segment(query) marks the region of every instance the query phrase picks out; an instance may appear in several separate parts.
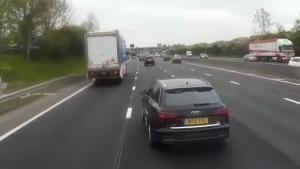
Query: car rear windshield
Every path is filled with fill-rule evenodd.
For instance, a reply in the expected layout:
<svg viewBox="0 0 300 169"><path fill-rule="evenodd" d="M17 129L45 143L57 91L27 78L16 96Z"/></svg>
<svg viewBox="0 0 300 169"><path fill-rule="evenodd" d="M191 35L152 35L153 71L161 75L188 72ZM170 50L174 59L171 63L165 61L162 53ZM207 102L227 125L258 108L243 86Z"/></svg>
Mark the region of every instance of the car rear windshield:
<svg viewBox="0 0 300 169"><path fill-rule="evenodd" d="M200 88L198 89L179 89L166 91L166 97L165 95L166 101L165 99L166 105L167 106L197 106L208 105L212 104L221 103L221 101L217 94L216 94L215 90L211 88L207 88L203 89L204 88Z"/></svg>

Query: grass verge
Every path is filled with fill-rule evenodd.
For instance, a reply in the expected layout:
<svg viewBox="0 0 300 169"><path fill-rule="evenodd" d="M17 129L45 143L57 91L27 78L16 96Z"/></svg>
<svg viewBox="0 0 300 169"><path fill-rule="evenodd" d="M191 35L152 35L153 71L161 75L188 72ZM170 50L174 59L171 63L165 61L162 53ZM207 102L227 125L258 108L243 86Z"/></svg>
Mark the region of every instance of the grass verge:
<svg viewBox="0 0 300 169"><path fill-rule="evenodd" d="M69 57L65 59L56 61L47 59L35 60L26 60L23 56L17 55L0 55L0 75L3 81L8 83L8 86L4 93L8 93L37 84L43 82L63 76L71 74L84 74L85 70L85 62L84 58L80 57Z"/></svg>

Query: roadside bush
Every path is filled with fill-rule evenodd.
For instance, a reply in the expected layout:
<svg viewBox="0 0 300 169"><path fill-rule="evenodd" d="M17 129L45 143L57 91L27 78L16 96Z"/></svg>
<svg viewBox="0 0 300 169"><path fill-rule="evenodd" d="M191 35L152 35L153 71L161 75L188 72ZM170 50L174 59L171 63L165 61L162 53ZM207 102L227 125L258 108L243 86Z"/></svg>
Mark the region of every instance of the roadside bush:
<svg viewBox="0 0 300 169"><path fill-rule="evenodd" d="M41 37L40 44L40 48L37 53L37 55L46 57L52 59L59 60L57 59L62 59L69 56L80 56L84 55L84 36L85 32L86 32L84 28L76 26L69 26L71 27L67 27L57 30L50 31L46 33Z"/></svg>

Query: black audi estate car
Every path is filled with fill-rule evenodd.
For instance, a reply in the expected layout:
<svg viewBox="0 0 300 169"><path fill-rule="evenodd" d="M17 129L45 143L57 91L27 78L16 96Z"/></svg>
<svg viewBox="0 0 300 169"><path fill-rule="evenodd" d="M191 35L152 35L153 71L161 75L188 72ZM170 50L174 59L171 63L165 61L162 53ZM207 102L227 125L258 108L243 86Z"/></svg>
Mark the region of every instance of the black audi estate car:
<svg viewBox="0 0 300 169"><path fill-rule="evenodd" d="M172 143L207 140L222 140L229 137L229 132L230 128L229 121L229 110L222 102L214 89L209 82L201 79L167 79L165 80L158 80L147 90L141 91L143 112L142 119L146 129L149 142L152 145L156 145L162 143Z"/></svg>

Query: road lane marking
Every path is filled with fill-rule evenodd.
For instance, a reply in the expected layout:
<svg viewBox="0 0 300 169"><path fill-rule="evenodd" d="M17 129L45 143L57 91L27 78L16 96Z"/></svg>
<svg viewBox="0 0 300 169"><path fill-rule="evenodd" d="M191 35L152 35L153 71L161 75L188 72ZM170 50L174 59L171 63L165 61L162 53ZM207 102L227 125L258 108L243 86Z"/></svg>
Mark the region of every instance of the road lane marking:
<svg viewBox="0 0 300 169"><path fill-rule="evenodd" d="M137 75L139 72L136 72Z"/></svg>
<svg viewBox="0 0 300 169"><path fill-rule="evenodd" d="M164 70L165 73L167 73L167 70Z"/></svg>
<svg viewBox="0 0 300 169"><path fill-rule="evenodd" d="M184 66L180 67L183 69L184 69Z"/></svg>
<svg viewBox="0 0 300 169"><path fill-rule="evenodd" d="M271 78L260 76L254 74L246 73L241 72L233 71L227 69L216 67L201 65L192 63L184 62L186 64L193 65L199 67L212 69L216 70L220 70L224 71L238 74L243 75L244 75L257 78L268 80L272 81L279 82L283 83L288 84L299 86L300 86L300 83L296 83L283 80L284 81L279 81Z"/></svg>
<svg viewBox="0 0 300 169"><path fill-rule="evenodd" d="M132 91L135 91L136 87L137 86L133 86L132 89Z"/></svg>
<svg viewBox="0 0 300 169"><path fill-rule="evenodd" d="M35 120L39 118L47 113L60 105L73 97L86 89L92 85L92 83L91 83L87 85L78 90L72 94L63 99L55 104L31 118L18 126L10 130L1 136L0 137L0 142L7 138L8 137L21 129L29 124Z"/></svg>
<svg viewBox="0 0 300 169"><path fill-rule="evenodd" d="M130 106L127 110L126 117L127 119L131 118L132 110L132 108Z"/></svg>
<svg viewBox="0 0 300 169"><path fill-rule="evenodd" d="M300 102L292 99L286 98L284 98L284 100L297 104L299 104L300 106Z"/></svg>
<svg viewBox="0 0 300 169"><path fill-rule="evenodd" d="M175 78L175 75L171 75L172 78Z"/></svg>
<svg viewBox="0 0 300 169"><path fill-rule="evenodd" d="M204 74L209 77L213 76L212 75L208 73Z"/></svg>
<svg viewBox="0 0 300 169"><path fill-rule="evenodd" d="M230 83L237 85L240 85L240 83L234 81L230 81Z"/></svg>
<svg viewBox="0 0 300 169"><path fill-rule="evenodd" d="M137 77L135 77L135 80L137 80Z"/></svg>
<svg viewBox="0 0 300 169"><path fill-rule="evenodd" d="M192 69L190 70L193 72L196 70Z"/></svg>

